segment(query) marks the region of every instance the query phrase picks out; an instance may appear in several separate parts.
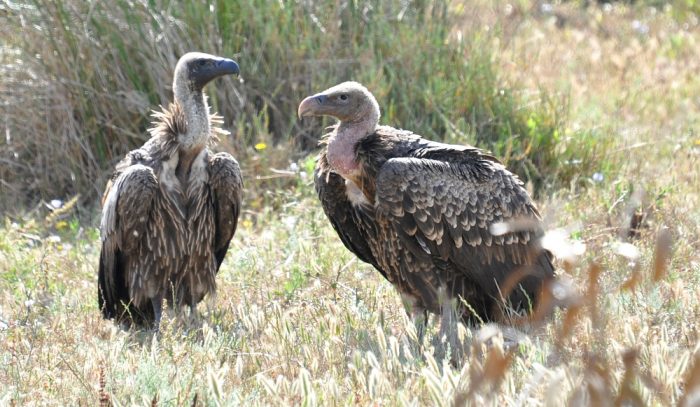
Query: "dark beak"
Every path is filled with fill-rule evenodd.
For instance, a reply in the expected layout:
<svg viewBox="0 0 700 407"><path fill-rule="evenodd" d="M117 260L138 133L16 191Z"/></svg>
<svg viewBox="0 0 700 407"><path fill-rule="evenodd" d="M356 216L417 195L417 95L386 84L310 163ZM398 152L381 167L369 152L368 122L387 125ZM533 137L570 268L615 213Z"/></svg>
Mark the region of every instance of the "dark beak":
<svg viewBox="0 0 700 407"><path fill-rule="evenodd" d="M224 75L239 74L239 65L234 60L223 58L214 58L210 64L190 74L195 85L198 89L202 89L206 84L215 79Z"/></svg>
<svg viewBox="0 0 700 407"><path fill-rule="evenodd" d="M240 73L239 66L236 61L229 59L222 59L217 63L217 67L221 73L221 75L232 74L237 75Z"/></svg>

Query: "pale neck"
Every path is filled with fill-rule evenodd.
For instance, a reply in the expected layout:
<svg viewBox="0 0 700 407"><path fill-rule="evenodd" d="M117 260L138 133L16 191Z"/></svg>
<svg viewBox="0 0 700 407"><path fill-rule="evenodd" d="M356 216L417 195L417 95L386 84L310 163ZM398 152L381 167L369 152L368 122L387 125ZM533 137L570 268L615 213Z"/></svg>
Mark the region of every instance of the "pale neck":
<svg viewBox="0 0 700 407"><path fill-rule="evenodd" d="M178 135L178 139L185 150L197 149L205 146L209 139L211 132L209 114L209 109L205 95L200 91L186 89L188 91L176 91L175 99L182 109L186 120L186 133Z"/></svg>

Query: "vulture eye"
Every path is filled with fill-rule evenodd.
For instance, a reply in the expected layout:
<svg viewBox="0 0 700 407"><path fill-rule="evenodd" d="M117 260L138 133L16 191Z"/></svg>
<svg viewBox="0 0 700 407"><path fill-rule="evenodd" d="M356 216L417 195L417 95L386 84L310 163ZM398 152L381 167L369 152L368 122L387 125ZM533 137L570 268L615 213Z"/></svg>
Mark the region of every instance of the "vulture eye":
<svg viewBox="0 0 700 407"><path fill-rule="evenodd" d="M346 94L341 94L339 98L342 100L343 100L343 101L348 99L348 95Z"/></svg>
<svg viewBox="0 0 700 407"><path fill-rule="evenodd" d="M207 65L207 61L205 60L198 60L197 62L197 66L199 67L203 67Z"/></svg>

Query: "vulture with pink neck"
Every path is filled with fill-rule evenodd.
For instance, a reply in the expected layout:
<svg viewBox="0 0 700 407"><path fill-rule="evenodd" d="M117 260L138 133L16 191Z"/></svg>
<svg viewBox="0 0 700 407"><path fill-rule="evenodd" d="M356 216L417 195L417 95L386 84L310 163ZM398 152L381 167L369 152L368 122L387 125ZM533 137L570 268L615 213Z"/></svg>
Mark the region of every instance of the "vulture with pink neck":
<svg viewBox="0 0 700 407"><path fill-rule="evenodd" d="M454 307L463 322L504 321L505 310L531 311L554 274L550 253L540 248L539 239L543 233L538 212L520 180L493 157L472 146L450 145L426 140L410 131L379 125L380 111L376 99L364 86L355 82L345 82L303 100L298 107L298 116L332 116L339 120L323 141L315 172L315 186L325 213L345 246L362 260L374 266L403 296L409 313L425 322L428 312L444 315L445 299Z"/></svg>
<svg viewBox="0 0 700 407"><path fill-rule="evenodd" d="M161 112L154 113L154 126L150 131L151 138L141 147L128 153L117 165L104 193L101 226L102 247L99 262L98 287L98 304L104 318L113 319L126 326L159 328L163 298L175 308L188 304L196 314L195 306L206 294L215 292L215 278L236 229L242 193L242 180L238 163L229 153L211 153L208 147L216 140L216 134L228 134L217 126L222 118L211 114L202 87L219 76L239 73L236 61L207 54L192 52L182 56L175 67L173 84L174 102Z"/></svg>

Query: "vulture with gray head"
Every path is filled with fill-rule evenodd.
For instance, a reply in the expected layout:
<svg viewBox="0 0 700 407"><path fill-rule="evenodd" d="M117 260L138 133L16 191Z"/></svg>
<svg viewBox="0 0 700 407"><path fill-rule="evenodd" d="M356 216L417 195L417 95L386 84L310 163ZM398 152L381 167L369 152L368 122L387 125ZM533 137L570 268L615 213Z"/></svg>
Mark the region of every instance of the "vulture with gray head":
<svg viewBox="0 0 700 407"><path fill-rule="evenodd" d="M380 111L376 99L364 86L355 82L345 82L303 100L298 107L298 116L333 116L339 121L322 141L323 146L315 169L315 186L323 208L344 245L362 260L374 266L403 296L409 313L425 323L428 312L444 315L443 300L457 305L458 317L465 322L503 320L506 309L531 311L545 285L554 275L550 253L541 249L538 240L542 233L538 211L518 178L507 170L497 159L471 146L450 145L426 140L409 131L378 125Z"/></svg>
<svg viewBox="0 0 700 407"><path fill-rule="evenodd" d="M161 112L154 113L155 121L150 131L151 138L140 148L130 152L117 165L103 196L103 207L100 227L102 245L99 263L98 288L98 303L104 318L113 319L127 326L159 328L163 298L173 306L189 305L194 313L196 305L207 294L215 291L215 278L237 226L242 190L242 180L238 162L228 153L213 154L208 147L216 138L216 134L227 134L216 125L221 124L221 117L211 114L202 87L219 76L240 73L236 61L202 53L188 53L181 57L175 68L173 86L174 102Z"/></svg>

